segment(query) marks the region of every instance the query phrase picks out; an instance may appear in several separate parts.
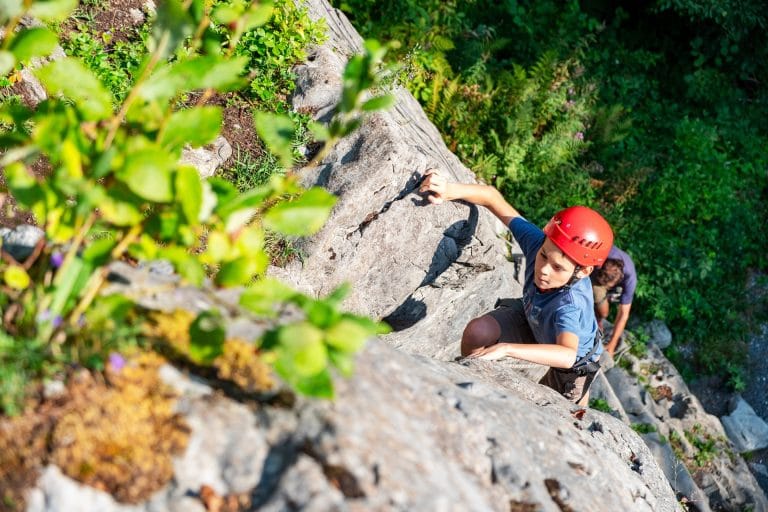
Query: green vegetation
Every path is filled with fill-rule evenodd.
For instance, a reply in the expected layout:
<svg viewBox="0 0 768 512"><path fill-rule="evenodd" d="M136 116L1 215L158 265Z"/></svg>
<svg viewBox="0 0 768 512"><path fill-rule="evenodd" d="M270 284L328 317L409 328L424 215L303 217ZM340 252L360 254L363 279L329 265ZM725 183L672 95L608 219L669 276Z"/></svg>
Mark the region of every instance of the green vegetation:
<svg viewBox="0 0 768 512"><path fill-rule="evenodd" d="M248 152L238 147L236 148L233 156L233 160L226 170L221 170L217 171L219 176L234 184L237 189L241 192L245 192L259 186L264 185L269 182L270 177L283 171L282 167L277 160L275 156L270 153L266 153L258 157L254 157Z"/></svg>
<svg viewBox="0 0 768 512"><path fill-rule="evenodd" d="M601 398L593 398L589 400L589 407L596 410L606 413L611 414L615 412L615 410L611 408L607 401Z"/></svg>
<svg viewBox="0 0 768 512"><path fill-rule="evenodd" d="M304 60L306 48L310 45L322 42L325 38L325 25L323 21L313 23L307 15L306 8L298 7L292 0L277 0L272 15L267 23L244 33L235 48L235 55L247 57L248 61L246 67L250 81L249 88L243 93L266 106L262 108L284 112L288 112L287 98L294 89L294 76L292 72L292 66ZM216 3L225 4L223 0Z"/></svg>
<svg viewBox="0 0 768 512"><path fill-rule="evenodd" d="M335 0L365 37L387 35L402 41L400 82L411 90L441 132L447 144L482 179L497 186L530 219L542 225L555 210L576 203L594 206L604 213L615 228L617 244L633 256L640 277L633 313L666 321L679 341L694 343L697 371L722 372L725 367L735 389L743 385L744 341L749 326L745 296L746 271L766 268L765 246L759 226L766 222L766 178L768 127L767 13L759 1L666 0L637 4L591 0L580 2L531 1Z"/></svg>
<svg viewBox="0 0 768 512"><path fill-rule="evenodd" d="M717 438L708 432L699 424L695 424L691 430L687 430L683 432L685 439L689 444L692 449L692 455L686 457L686 452L683 440L676 430L670 431L669 442L677 458L684 462L686 466L692 474L701 468L706 466L720 453L724 452L733 455L728 446L728 442L723 438Z"/></svg>
<svg viewBox="0 0 768 512"><path fill-rule="evenodd" d="M136 74L143 59L146 55L146 45L149 35L149 25L145 24L139 29L135 30L130 39L114 41L112 35L107 33L95 34L86 22L79 22L75 29L69 32L67 37L62 39L62 47L68 55L78 57L98 78L101 82L112 94L115 99L115 105L119 105L125 99L133 82L137 78Z"/></svg>
<svg viewBox="0 0 768 512"><path fill-rule="evenodd" d="M656 426L652 424L642 423L632 423L631 428L636 432L640 434L644 434L656 432L657 430Z"/></svg>
<svg viewBox="0 0 768 512"><path fill-rule="evenodd" d="M145 343L139 333L145 315L123 296L102 296L109 265L116 260L167 260L186 283L200 287L207 278L215 288L244 287L239 303L254 320L271 323L288 303L304 311L305 320L275 327L258 342L259 356L298 391L314 396L331 397L333 372L349 375L354 355L369 336L387 329L380 323L342 311L339 306L349 288L342 286L324 298L309 297L264 276L268 260L267 236L289 239L317 232L327 218L336 199L322 188L302 189L291 171L297 135L311 130L322 157L338 139L358 128L365 114L391 105L391 95L368 96L380 83L379 69L388 47L367 40L364 54L351 58L345 71L341 105L328 127L312 123L300 128L273 103L255 114L257 131L280 166L243 191L221 177L201 181L196 169L178 162L183 146L201 147L215 139L222 128L222 107L207 104L207 99L244 89L265 97L264 84L254 87L262 62L242 55L241 44L264 46L264 73L275 73L301 55L299 47L316 36L298 20L303 16L285 2L273 8L272 2L162 2L154 18L137 32L139 39L101 53L93 46L95 34L70 32L70 56L48 62L33 71L50 96L34 109L14 99L0 103L0 164L4 169L4 191L45 230L45 241L29 259L20 263L6 253L0 262L3 332L0 342L3 412L20 412L28 389L69 362L101 371L111 353ZM0 14L5 36L0 53L0 73L9 83L19 66L35 57L49 55L58 43L58 35L74 6L69 0L17 3ZM186 325L190 342L175 354L196 368L209 367L228 355L223 318L217 310L204 311ZM54 28L20 26L24 15L34 15ZM241 373L240 363L223 362L225 376ZM294 34L278 45L269 27ZM271 98L280 98L288 89L286 81ZM243 349L229 350L239 362Z"/></svg>

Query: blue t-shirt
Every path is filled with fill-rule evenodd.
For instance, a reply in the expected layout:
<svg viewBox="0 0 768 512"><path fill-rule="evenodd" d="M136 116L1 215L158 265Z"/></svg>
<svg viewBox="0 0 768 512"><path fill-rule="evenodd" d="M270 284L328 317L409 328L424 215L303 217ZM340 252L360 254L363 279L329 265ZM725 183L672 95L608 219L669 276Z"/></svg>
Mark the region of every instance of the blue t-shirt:
<svg viewBox="0 0 768 512"><path fill-rule="evenodd" d="M621 286L621 293L619 297L619 303L623 305L631 304L632 302L637 283L637 277L634 264L630 256L625 252L619 249L615 246L612 246L607 259L613 259L623 261L623 278L617 286Z"/></svg>
<svg viewBox="0 0 768 512"><path fill-rule="evenodd" d="M564 332L571 332L579 338L577 360L585 356L592 349L598 327L594 312L594 302L591 281L587 278L580 279L572 285L566 285L554 291L543 293L536 288L533 277L535 258L546 237L543 231L522 217L516 217L509 223L509 228L520 246L526 259L525 279L523 289L523 302L528 323L538 343L555 344L558 335ZM602 343L598 347L591 360L597 361L602 351Z"/></svg>

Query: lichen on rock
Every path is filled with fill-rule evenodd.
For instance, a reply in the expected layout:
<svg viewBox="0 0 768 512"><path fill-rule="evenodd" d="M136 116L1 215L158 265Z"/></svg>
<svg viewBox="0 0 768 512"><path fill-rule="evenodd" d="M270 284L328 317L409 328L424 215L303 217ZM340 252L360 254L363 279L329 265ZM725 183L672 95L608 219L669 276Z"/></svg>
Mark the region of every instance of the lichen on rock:
<svg viewBox="0 0 768 512"><path fill-rule="evenodd" d="M166 485L173 475L172 457L182 451L186 446L189 430L181 416L174 411L175 393L160 381L157 370L165 361L155 354L142 354L128 361L120 370L107 370L105 383L83 372L71 387L72 405L56 424L51 434L51 461L60 467L64 473L74 479L110 493L119 501L133 503L145 500L154 492Z"/></svg>

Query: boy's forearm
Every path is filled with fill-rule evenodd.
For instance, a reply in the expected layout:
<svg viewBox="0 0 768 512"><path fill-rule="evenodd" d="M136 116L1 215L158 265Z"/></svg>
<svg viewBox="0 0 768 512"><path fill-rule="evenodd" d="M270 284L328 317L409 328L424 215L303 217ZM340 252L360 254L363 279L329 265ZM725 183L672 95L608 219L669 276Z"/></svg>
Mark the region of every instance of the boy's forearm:
<svg viewBox="0 0 768 512"><path fill-rule="evenodd" d="M477 205L486 207L506 224L513 218L521 215L508 203L497 189L489 185L473 184L451 183L447 185L446 195L446 199L453 200L463 200Z"/></svg>
<svg viewBox="0 0 768 512"><path fill-rule="evenodd" d="M620 338L624 331L629 317L631 304L627 305L620 305L616 316L611 338L609 342L606 346L606 350L613 356L615 350L618 345Z"/></svg>
<svg viewBox="0 0 768 512"><path fill-rule="evenodd" d="M520 359L557 368L571 368L575 362L577 353L576 350L556 344L528 344L504 343L506 349L507 355Z"/></svg>

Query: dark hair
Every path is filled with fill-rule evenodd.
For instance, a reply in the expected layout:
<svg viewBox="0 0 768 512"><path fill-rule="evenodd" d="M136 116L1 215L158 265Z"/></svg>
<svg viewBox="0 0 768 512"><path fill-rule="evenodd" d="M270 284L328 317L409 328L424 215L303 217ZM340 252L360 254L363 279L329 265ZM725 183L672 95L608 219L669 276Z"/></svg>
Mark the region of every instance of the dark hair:
<svg viewBox="0 0 768 512"><path fill-rule="evenodd" d="M623 265L623 261L618 259L607 259L604 264L593 272L591 276L592 282L600 286L606 286L611 283L615 283L620 281L624 278Z"/></svg>

